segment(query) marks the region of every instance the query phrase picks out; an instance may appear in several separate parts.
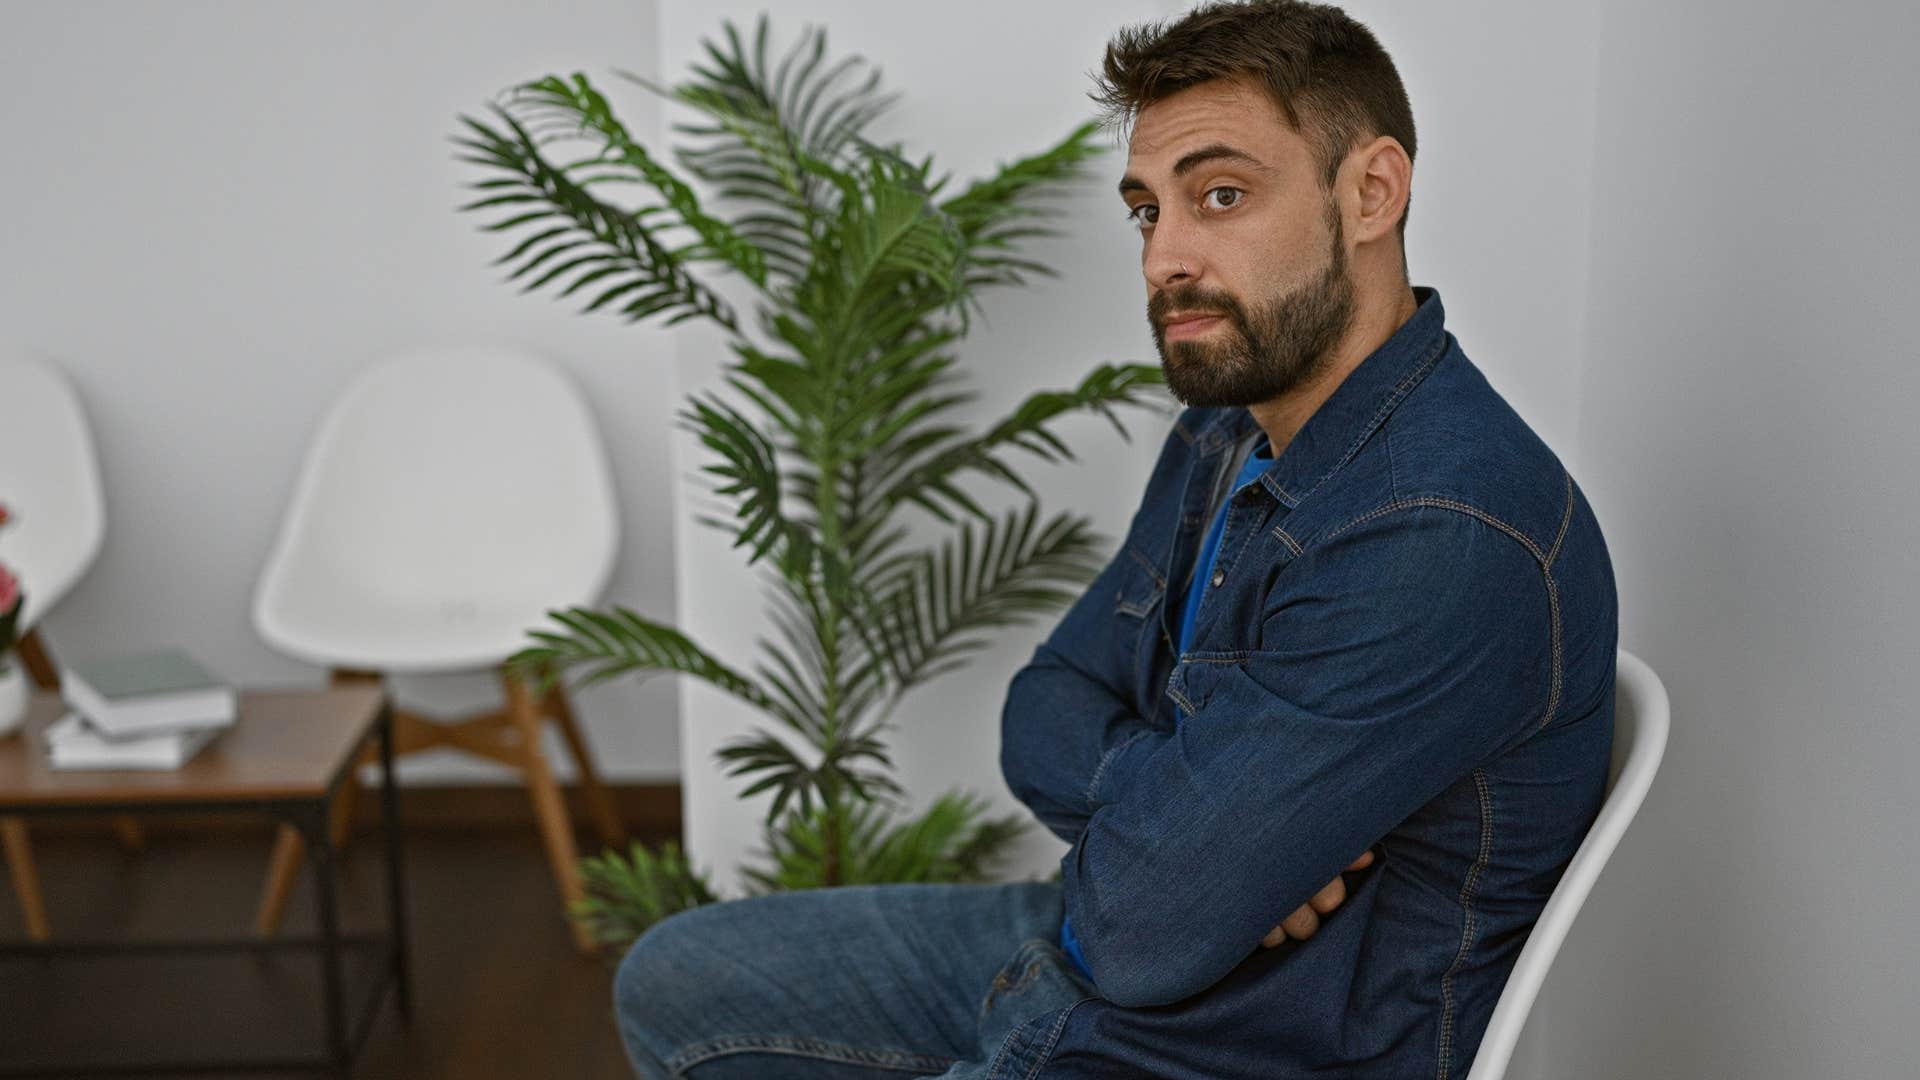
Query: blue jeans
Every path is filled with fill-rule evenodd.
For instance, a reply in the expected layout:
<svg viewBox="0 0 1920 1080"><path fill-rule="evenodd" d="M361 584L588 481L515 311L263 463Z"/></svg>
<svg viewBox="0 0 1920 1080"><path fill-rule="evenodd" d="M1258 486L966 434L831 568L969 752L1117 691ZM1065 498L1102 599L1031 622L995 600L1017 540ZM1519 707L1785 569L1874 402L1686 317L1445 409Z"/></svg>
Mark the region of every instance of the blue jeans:
<svg viewBox="0 0 1920 1080"><path fill-rule="evenodd" d="M652 926L629 950L615 980L619 1030L637 1074L649 1080L906 1080L914 1077L971 1080L1024 1076L1046 1056L1066 1014L1048 1016L1097 994L1060 950L1058 932L1064 905L1060 883L1025 881L995 884L882 884L793 891L720 902L678 913Z"/></svg>

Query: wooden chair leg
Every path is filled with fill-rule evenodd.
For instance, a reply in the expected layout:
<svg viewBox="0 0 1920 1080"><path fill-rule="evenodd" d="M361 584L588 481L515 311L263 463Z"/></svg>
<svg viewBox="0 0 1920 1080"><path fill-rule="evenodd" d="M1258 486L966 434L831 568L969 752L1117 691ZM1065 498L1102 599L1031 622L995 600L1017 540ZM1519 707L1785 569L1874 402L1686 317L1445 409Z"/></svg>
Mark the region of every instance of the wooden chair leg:
<svg viewBox="0 0 1920 1080"><path fill-rule="evenodd" d="M303 839L293 825L281 824L278 828L255 924L257 933L262 936L271 936L276 933L282 922L305 856Z"/></svg>
<svg viewBox="0 0 1920 1080"><path fill-rule="evenodd" d="M59 687L59 675L36 628L23 635L16 644L15 651L38 689L57 691Z"/></svg>
<svg viewBox="0 0 1920 1080"><path fill-rule="evenodd" d="M602 782L563 686L556 684L546 697L547 712L554 718L574 760L588 807L604 844L624 851L628 842L628 835L609 792Z"/></svg>
<svg viewBox="0 0 1920 1080"><path fill-rule="evenodd" d="M527 786L557 886L567 911L567 917L578 951L589 956L597 952L597 946L589 933L571 914L574 905L585 896L577 865L578 856L565 805L541 744L543 714L536 707L529 689L518 675L506 668L501 668L501 680L507 697L509 718L520 736Z"/></svg>
<svg viewBox="0 0 1920 1080"><path fill-rule="evenodd" d="M25 821L17 817L0 817L0 837L17 899L21 907L28 937L36 941L45 941L51 936Z"/></svg>

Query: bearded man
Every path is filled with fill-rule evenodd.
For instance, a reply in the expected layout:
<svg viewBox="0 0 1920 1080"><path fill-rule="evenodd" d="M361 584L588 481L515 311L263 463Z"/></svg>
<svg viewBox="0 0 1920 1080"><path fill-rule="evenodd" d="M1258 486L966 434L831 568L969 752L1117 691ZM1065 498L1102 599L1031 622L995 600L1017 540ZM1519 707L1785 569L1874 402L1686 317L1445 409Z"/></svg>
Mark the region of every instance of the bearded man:
<svg viewBox="0 0 1920 1080"><path fill-rule="evenodd" d="M1409 283L1403 242L1416 142L1411 107L1392 61L1371 33L1333 6L1269 0L1205 7L1169 24L1123 30L1108 47L1098 96L1128 136L1129 159L1117 190L1140 233L1148 317L1170 390L1184 402L1119 551L1011 682L1002 716L1001 767L1012 792L1069 845L1058 882L862 886L769 895L697 908L658 923L633 946L617 979L621 1034L640 1074L658 1078L1127 1078L1464 1077L1519 949L1602 803L1611 741L1618 613L1608 552L1590 508L1566 468L1482 376L1447 329L1439 292Z"/></svg>

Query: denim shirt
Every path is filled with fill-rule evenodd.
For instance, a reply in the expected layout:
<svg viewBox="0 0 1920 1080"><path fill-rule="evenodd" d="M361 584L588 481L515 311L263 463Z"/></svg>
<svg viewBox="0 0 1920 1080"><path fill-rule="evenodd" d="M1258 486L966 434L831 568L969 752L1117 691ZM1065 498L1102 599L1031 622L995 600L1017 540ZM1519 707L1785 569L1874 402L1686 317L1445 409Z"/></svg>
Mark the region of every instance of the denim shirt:
<svg viewBox="0 0 1920 1080"><path fill-rule="evenodd" d="M1517 952L1601 804L1611 743L1617 611L1609 554L1588 503L1562 463L1488 383L1447 330L1438 292L1416 286L1416 313L1345 378L1255 482L1232 494L1211 576L1189 582L1213 499L1231 480L1232 448L1258 426L1246 409L1186 409L1168 436L1120 550L1012 681L1002 718L1001 768L1012 792L1071 847L1061 859L1063 901L1099 994L1027 1022L1042 1077L1464 1077ZM1370 848L1375 864L1347 877L1348 898L1308 941L1262 947L1266 933ZM1189 650L1174 649L1180 614L1167 601L1203 587Z"/></svg>

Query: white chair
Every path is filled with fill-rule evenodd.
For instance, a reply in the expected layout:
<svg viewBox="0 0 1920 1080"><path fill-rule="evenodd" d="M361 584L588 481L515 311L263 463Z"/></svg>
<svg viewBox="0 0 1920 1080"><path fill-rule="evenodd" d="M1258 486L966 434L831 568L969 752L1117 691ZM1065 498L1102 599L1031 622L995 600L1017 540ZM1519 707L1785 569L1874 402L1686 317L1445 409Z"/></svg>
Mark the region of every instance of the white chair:
<svg viewBox="0 0 1920 1080"><path fill-rule="evenodd" d="M396 710L396 750L405 753L443 744L507 764L524 772L557 885L568 903L581 897L572 827L541 742L543 720L554 720L574 757L588 802L607 844L624 844L624 833L560 686L541 701L501 662L530 643L529 630L549 623L548 610L596 602L611 576L618 536L616 505L604 450L585 400L557 369L531 357L492 349L448 349L407 353L356 377L328 412L310 446L280 532L258 582L252 613L258 634L282 653L330 668L336 681L379 678L384 674L498 669L507 701L505 709L448 723ZM300 865L303 845L295 829L282 827L256 925L263 934L275 931ZM355 786L350 783L334 807L333 836L343 842L352 813ZM576 926L576 939L586 951L592 944Z"/></svg>
<svg viewBox="0 0 1920 1080"><path fill-rule="evenodd" d="M0 358L0 496L15 518L0 534L0 559L20 576L25 598L16 629L20 637L17 655L36 685L43 690L58 689L58 673L35 626L75 585L98 556L104 539L105 505L99 467L90 428L71 382L51 363L17 352ZM0 837L29 936L39 941L49 937L49 928L24 821L0 817ZM124 844L137 847L140 833L130 818L115 819Z"/></svg>
<svg viewBox="0 0 1920 1080"><path fill-rule="evenodd" d="M1615 692L1615 724L1607 795L1600 812L1544 908L1518 958L1491 1017L1467 1080L1502 1080L1539 989L1576 916L1605 865L1641 805L1662 760L1669 730L1669 697L1659 677L1645 662L1623 649L1618 652Z"/></svg>

